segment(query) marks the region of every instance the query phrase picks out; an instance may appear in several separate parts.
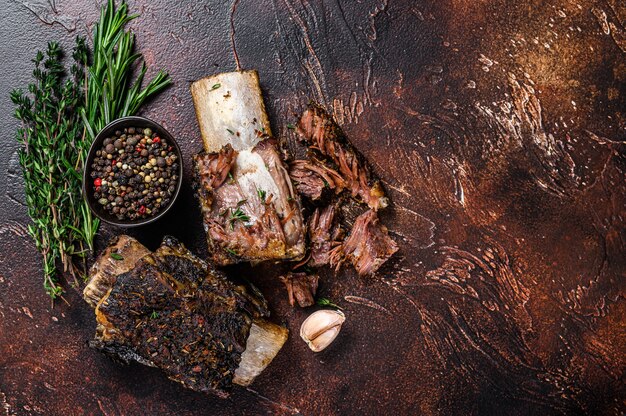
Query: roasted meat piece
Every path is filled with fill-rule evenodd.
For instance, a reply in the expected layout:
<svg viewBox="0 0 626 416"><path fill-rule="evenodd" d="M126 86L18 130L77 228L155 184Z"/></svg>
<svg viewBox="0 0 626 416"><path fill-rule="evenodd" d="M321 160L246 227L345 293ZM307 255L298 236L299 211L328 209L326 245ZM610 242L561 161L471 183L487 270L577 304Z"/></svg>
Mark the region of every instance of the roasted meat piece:
<svg viewBox="0 0 626 416"><path fill-rule="evenodd" d="M359 275L363 276L372 274L398 250L397 244L388 236L388 232L386 227L380 223L377 214L372 210L368 210L357 218L351 230L350 234L341 245L333 249L330 255L330 264L338 267L346 260L350 260Z"/></svg>
<svg viewBox="0 0 626 416"><path fill-rule="evenodd" d="M313 201L321 200L323 193L327 190L332 191L333 194L338 194L346 188L346 183L342 177L336 171L317 159L313 158L310 160L295 160L289 164L289 174L291 179L294 183L299 194Z"/></svg>
<svg viewBox="0 0 626 416"><path fill-rule="evenodd" d="M241 71L230 73L220 74L193 82L191 90L205 150L194 158L198 195L200 201L209 248L213 261L219 265L225 265L243 261L285 260L297 260L302 258L305 252L305 231L299 201L277 147L276 141L272 138L268 119L266 114L256 71Z"/></svg>
<svg viewBox="0 0 626 416"><path fill-rule="evenodd" d="M316 208L308 221L308 232L310 244L310 258L308 265L312 267L319 267L325 265L330 264L330 253L336 246L340 245L344 233L337 220L337 208L335 203L322 208Z"/></svg>
<svg viewBox="0 0 626 416"><path fill-rule="evenodd" d="M153 253L141 256L130 270L121 272L113 279L107 279L111 286L97 302L95 310L97 325L96 336L90 345L123 362L135 361L159 368L170 378L194 390L214 393L222 397L227 396L233 383L248 385L274 357L286 339L287 330L264 320L268 313L266 302L258 292L251 292L244 286L234 284L221 273L194 255L172 237L166 237L161 246ZM102 274L92 276L92 282L102 278ZM138 253L147 250L133 245Z"/></svg>
<svg viewBox="0 0 626 416"><path fill-rule="evenodd" d="M298 123L298 131L308 146L307 160L296 160L290 164L290 175L299 193L314 205L313 213L308 219L308 232L310 244L309 266L316 267L328 264L338 269L345 261L350 261L360 275L371 275L399 249L396 244L389 236L386 227L380 223L376 210L386 207L389 203L381 184L374 176L366 160L351 144L329 114L319 106L312 104L303 114ZM344 197L343 190L347 190L352 199L348 200ZM343 229L350 230L349 236L344 239ZM363 213L363 205L367 205L369 209Z"/></svg>
<svg viewBox="0 0 626 416"><path fill-rule="evenodd" d="M312 104L303 114L298 123L298 132L312 149L317 151L335 164L338 172L345 183L345 187L350 191L352 197L357 198L375 211L388 205L388 200L385 195L380 181L374 178L368 164L359 152L350 144L332 118L320 107Z"/></svg>
<svg viewBox="0 0 626 416"><path fill-rule="evenodd" d="M286 286L288 293L289 302L291 306L295 306L296 301L300 307L305 307L312 306L315 302L314 298L318 287L319 276L317 275L302 273L294 273L292 272L280 278Z"/></svg>
<svg viewBox="0 0 626 416"><path fill-rule="evenodd" d="M112 286L118 275L126 272L132 269L137 261L145 255L150 254L149 250L135 239L126 235L121 235L114 238L102 252L92 267L89 272L90 280L83 291L83 296L85 300L91 307L95 308L98 302L107 292Z"/></svg>
<svg viewBox="0 0 626 416"><path fill-rule="evenodd" d="M221 266L240 261L258 261L275 259L300 257L304 246L300 209L295 197L285 170L276 150L273 139L268 138L258 143L246 157L254 158L256 166L254 170L242 170L241 165L234 163L242 153L236 152L229 144L217 153L202 153L194 157L198 199L200 201L207 238L213 261ZM264 180L263 176L275 174L275 180ZM265 184L261 189L260 182Z"/></svg>

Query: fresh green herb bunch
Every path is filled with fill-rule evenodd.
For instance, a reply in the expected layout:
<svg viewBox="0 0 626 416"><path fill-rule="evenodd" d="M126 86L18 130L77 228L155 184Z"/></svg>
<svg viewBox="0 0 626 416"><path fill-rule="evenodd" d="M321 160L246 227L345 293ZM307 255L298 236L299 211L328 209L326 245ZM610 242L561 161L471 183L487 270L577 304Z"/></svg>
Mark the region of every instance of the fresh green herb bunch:
<svg viewBox="0 0 626 416"><path fill-rule="evenodd" d="M101 9L100 19L95 26L93 36L93 55L86 82L85 104L81 111L89 146L93 142L95 135L109 123L117 118L134 115L145 101L170 85L171 81L167 73L160 70L144 89L141 89L147 68L141 54L134 51L135 38L133 32L124 30L126 25L139 15L128 15L128 6L124 0L116 10L114 0L108 0L107 5ZM100 220L93 219L93 233L86 236L91 248ZM141 69L136 79L132 82L134 67L141 62ZM89 147L88 145L81 154L82 160L86 160ZM83 201L83 209L91 215L86 201Z"/></svg>
<svg viewBox="0 0 626 416"><path fill-rule="evenodd" d="M110 122L118 118L135 114L146 100L164 89L172 83L168 74L160 70L150 82L142 89L143 80L146 74L147 68L141 54L134 52L135 38L133 32L123 30L127 24L139 15L128 15L128 5L123 1L116 11L113 0L109 0L106 7L102 8L100 19L94 28L93 39L93 61L89 68L88 75L86 98L86 105L83 112L83 117L89 137L93 140L96 134ZM134 66L141 62L141 69L136 79L132 82Z"/></svg>
<svg viewBox="0 0 626 416"><path fill-rule="evenodd" d="M39 52L35 59L34 81L28 88L30 96L19 90L12 91L11 98L16 107L15 116L23 122L17 133L18 139L25 147L20 150L19 157L25 181L25 192L29 215L33 222L29 227L29 232L43 256L45 290L53 299L61 295L63 290L59 283L56 266L59 261L65 272L70 272L77 285L81 271L75 260L81 260L83 272L86 267L85 260L87 249L93 251L93 241L99 226L81 195L81 175L90 145L98 132L111 121L117 118L135 114L145 101L172 83L167 74L160 70L143 90L142 85L146 70L141 54L134 52L134 35L123 27L138 15L128 15L128 6L124 1L116 11L113 0L108 0L94 29L92 61L86 70L89 52L83 38L77 38L73 56L74 62L67 76L63 63L63 53L58 43L50 42L46 54ZM135 66L141 62L141 69L133 83L132 77Z"/></svg>
<svg viewBox="0 0 626 416"><path fill-rule="evenodd" d="M29 95L20 90L14 90L11 94L11 99L16 106L15 115L23 124L17 131L17 138L24 147L19 150L19 161L23 172L28 213L33 222L28 227L29 234L33 237L37 248L43 255L44 271L44 288L53 299L62 294L62 289L58 281L56 262L60 261L65 272L70 272L77 284L78 266L74 263L73 255L85 259L85 235L91 232L90 213L82 209L81 196L81 155L86 146L83 140L83 125L80 119L79 112L84 102L83 91L87 50L84 38L77 38L70 73L67 77L63 61L63 53L58 43L50 41L46 53L38 52L34 60L35 68L33 72L34 80L28 87Z"/></svg>

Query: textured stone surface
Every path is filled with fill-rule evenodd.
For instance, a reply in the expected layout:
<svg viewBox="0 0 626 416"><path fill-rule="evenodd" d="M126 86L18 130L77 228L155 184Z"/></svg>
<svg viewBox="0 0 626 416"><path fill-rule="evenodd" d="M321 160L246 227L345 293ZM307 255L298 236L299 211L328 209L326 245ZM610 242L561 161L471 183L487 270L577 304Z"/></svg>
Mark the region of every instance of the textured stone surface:
<svg viewBox="0 0 626 416"><path fill-rule="evenodd" d="M361 280L351 272L321 273L321 293L343 306L347 320L336 343L314 356L296 334L307 313L291 308L279 276L284 269L270 265L229 269L255 281L269 300L275 321L286 323L292 333L283 351L249 390L237 389L228 401L189 392L150 368L119 366L86 346L95 329L92 313L73 288L53 309L41 286L40 259L26 233L27 218L21 188L9 90L29 82L33 54L51 38L70 44L74 35L90 30L98 12L93 1L0 0L0 126L2 143L0 201L0 413L17 414L338 414L622 414L625 410L626 304L624 300L626 276L626 155L625 150L626 8L620 0L586 1L330 1L258 0L239 3L153 0L131 1L131 9L143 15L133 23L141 48L153 70L156 64L169 70L176 84L146 108L142 114L164 124L179 141L186 155L185 177L190 179L190 156L201 148L188 83L206 75L235 69L233 42L242 67L259 69L273 129L282 140L294 139L287 125L311 98L331 108L350 138L372 163L388 190L395 205L382 216L400 245L399 256L373 279ZM153 249L164 233L172 233L197 253L206 253L200 215L187 181L174 212L158 224L132 233ZM119 230L102 227L99 246Z"/></svg>

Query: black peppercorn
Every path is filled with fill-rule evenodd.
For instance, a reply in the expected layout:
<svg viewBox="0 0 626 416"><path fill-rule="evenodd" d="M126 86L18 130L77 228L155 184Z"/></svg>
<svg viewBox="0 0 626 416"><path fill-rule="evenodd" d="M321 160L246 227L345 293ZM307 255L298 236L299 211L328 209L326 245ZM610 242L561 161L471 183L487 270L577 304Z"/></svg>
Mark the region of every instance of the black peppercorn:
<svg viewBox="0 0 626 416"><path fill-rule="evenodd" d="M105 138L101 148L97 150L89 175L94 181L93 189L94 195L104 210L122 220L132 220L149 217L156 214L170 202L178 179L177 172L178 167L177 156L165 140L156 140L159 134L149 129L129 127L117 132L111 137ZM96 182L95 178L101 178L102 184Z"/></svg>

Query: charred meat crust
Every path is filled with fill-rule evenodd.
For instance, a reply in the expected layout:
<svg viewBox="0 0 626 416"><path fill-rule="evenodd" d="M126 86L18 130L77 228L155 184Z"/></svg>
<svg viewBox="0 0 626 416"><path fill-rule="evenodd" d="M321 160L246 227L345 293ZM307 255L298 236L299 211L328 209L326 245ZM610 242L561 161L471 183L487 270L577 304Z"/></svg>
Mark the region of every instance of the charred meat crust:
<svg viewBox="0 0 626 416"><path fill-rule="evenodd" d="M151 252L135 239L126 235L121 235L112 239L96 260L89 271L90 280L83 291L83 298L91 307L95 308L97 304L112 286L119 274L129 271L133 268L137 260Z"/></svg>
<svg viewBox="0 0 626 416"><path fill-rule="evenodd" d="M346 260L350 260L359 275L363 276L372 274L378 270L394 253L398 251L398 246L389 236L386 227L380 223L377 214L372 210L368 210L357 218L350 234L342 244L333 249L330 255L330 264L338 268Z"/></svg>
<svg viewBox="0 0 626 416"><path fill-rule="evenodd" d="M200 153L194 157L194 166L197 194L201 207L209 249L212 259L217 265L226 265L244 261L285 260L299 259L304 255L305 233L299 205L286 170L275 148L275 141L269 137L257 144L251 152L235 152L228 144L218 153ZM246 171L236 163L241 157L256 161L255 169L266 169L265 174L256 170ZM268 178L267 189L262 189L255 185L253 190L249 175L263 175Z"/></svg>
<svg viewBox="0 0 626 416"><path fill-rule="evenodd" d="M98 326L95 340L90 345L124 362L135 361L162 369L170 379L177 381L194 390L214 393L222 397L227 396L232 384L233 377L241 359L253 320L268 314L267 306L264 300L231 283L223 274L213 269L190 252L173 238L169 236L155 253L142 257L131 271L120 274L107 293L99 302L96 311Z"/></svg>
<svg viewBox="0 0 626 416"><path fill-rule="evenodd" d="M310 105L299 120L297 130L312 149L317 150L320 154L333 161L352 196L366 204L375 211L388 205L388 201L386 197L380 181L374 178L368 164L360 154L347 140L332 118L320 107L316 105Z"/></svg>
<svg viewBox="0 0 626 416"><path fill-rule="evenodd" d="M279 278L286 286L288 293L289 302L291 306L295 306L296 301L300 307L305 307L312 306L315 302L314 298L318 287L319 275L308 275L305 273L293 273L293 272Z"/></svg>

